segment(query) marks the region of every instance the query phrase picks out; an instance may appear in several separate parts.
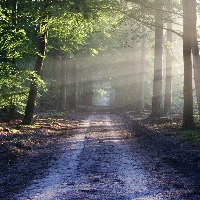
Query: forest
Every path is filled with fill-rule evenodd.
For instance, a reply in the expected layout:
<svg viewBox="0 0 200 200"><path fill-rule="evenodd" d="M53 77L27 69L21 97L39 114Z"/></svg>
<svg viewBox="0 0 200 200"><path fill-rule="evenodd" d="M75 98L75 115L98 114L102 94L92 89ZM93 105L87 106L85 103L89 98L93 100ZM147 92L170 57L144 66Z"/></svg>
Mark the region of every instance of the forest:
<svg viewBox="0 0 200 200"><path fill-rule="evenodd" d="M151 116L159 117L166 116L171 113L183 113L183 127L187 129L194 128L196 119L199 115L200 99L199 83L200 75L199 68L200 68L198 40L198 3L193 0L189 1L169 0L165 1L157 0L149 0L144 2L139 0L121 1L92 1L88 0L80 1L51 0L45 1L36 0L32 1L25 0L19 1L15 0L9 1L3 0L0 5L1 28L0 57L1 76L0 80L1 96L0 101L1 115L3 119L11 120L23 115L22 124L32 124L35 111L47 110L66 111L77 107L100 106L137 111L139 113L148 110Z"/></svg>
<svg viewBox="0 0 200 200"><path fill-rule="evenodd" d="M200 37L200 0L0 0L0 198L5 200L40 199L50 200L55 199L81 199L85 200L104 199L145 199L149 200L160 199L183 199L190 200L200 199L200 137L199 133L200 123L200 59L199 51Z"/></svg>

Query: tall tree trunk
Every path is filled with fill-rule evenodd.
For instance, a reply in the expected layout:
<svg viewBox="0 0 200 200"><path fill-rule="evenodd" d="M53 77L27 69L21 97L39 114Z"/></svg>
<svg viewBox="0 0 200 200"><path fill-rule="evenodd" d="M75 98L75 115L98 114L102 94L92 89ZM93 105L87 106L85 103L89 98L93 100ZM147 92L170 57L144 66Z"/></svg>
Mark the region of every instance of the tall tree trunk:
<svg viewBox="0 0 200 200"><path fill-rule="evenodd" d="M47 25L49 16L49 12L47 8L51 5L52 1L50 0L46 0L44 3L44 10L42 14L37 27L38 27L37 35L38 39L38 51L35 65L34 70L37 75L41 76L41 73L44 59L46 47L48 31L47 29ZM33 116L35 107L35 103L37 94L37 85L35 80L33 76L29 92L27 103L25 111L24 120L23 118L22 124L27 125L29 125L33 123Z"/></svg>
<svg viewBox="0 0 200 200"><path fill-rule="evenodd" d="M84 64L81 62L83 60L80 58L78 58L78 65L79 67L77 67L77 105L80 106L82 105L82 99L83 85L83 81L82 70L80 69L80 64Z"/></svg>
<svg viewBox="0 0 200 200"><path fill-rule="evenodd" d="M167 32L167 41L166 58L166 73L165 90L165 95L164 110L164 114L167 115L171 112L172 104L172 57L170 49L170 45L172 44L172 32L170 31L172 28L172 23L168 23L167 26L167 27L169 30Z"/></svg>
<svg viewBox="0 0 200 200"><path fill-rule="evenodd" d="M91 80L87 80L85 83L86 88L85 86L84 90L85 88L85 95L84 93L85 98L84 105L88 106L92 106L93 94L92 81Z"/></svg>
<svg viewBox="0 0 200 200"><path fill-rule="evenodd" d="M76 98L77 82L77 75L76 71L77 73L76 66L76 61L74 58L72 61L71 59L70 72L71 70L70 87L70 92L69 105L70 109L74 109L76 106Z"/></svg>
<svg viewBox="0 0 200 200"><path fill-rule="evenodd" d="M146 36L145 36L142 38L141 55L140 71L139 86L139 112L145 111L144 110L145 103L144 100L144 89L145 73L146 57Z"/></svg>
<svg viewBox="0 0 200 200"><path fill-rule="evenodd" d="M55 110L59 108L59 99L58 97L60 93L59 89L60 77L60 73L58 78L58 72L60 72L60 67L58 64L58 57L55 52L53 59L52 56L49 60L50 82L48 90L48 95L51 99L50 104L51 109L55 109Z"/></svg>
<svg viewBox="0 0 200 200"><path fill-rule="evenodd" d="M132 88L130 97L132 98L132 104L135 108L138 113L140 109L140 92L139 88L140 82L140 77L138 77L139 72L140 74L140 69L137 62L137 43L135 42L133 43L132 52L132 60L131 67L130 71L134 73L130 73L131 77L130 76L130 80L132 80L131 85L132 83ZM123 94L121 93L119 93L119 96ZM123 59L126 61L126 58ZM117 88L120 88L120 84L119 87ZM123 74L123 71L122 72Z"/></svg>
<svg viewBox="0 0 200 200"><path fill-rule="evenodd" d="M155 19L155 26L156 24L155 31L155 51L154 66L154 70L153 89L152 108L152 116L160 117L163 113L162 100L162 64L163 48L163 44L162 46L163 40L163 11L162 13L163 7L163 2L159 0L155 0L156 3L158 3L159 11L156 12Z"/></svg>
<svg viewBox="0 0 200 200"><path fill-rule="evenodd" d="M90 106L92 105L93 93L92 82L90 74L91 73L87 72L91 70L87 69L84 73L83 89L83 105L86 106Z"/></svg>
<svg viewBox="0 0 200 200"><path fill-rule="evenodd" d="M199 114L200 116L200 59L199 52L197 30L196 26L197 20L196 2L197 1L191 1L191 7L192 11L191 14L193 23L191 24L192 28L191 27L193 37L192 42L192 47L193 59L194 77L196 93L198 108Z"/></svg>
<svg viewBox="0 0 200 200"><path fill-rule="evenodd" d="M37 94L37 85L34 79L33 77L33 79L30 88L30 89L28 97L27 106L26 105L24 120L23 118L22 124L27 125L29 125L33 123L33 117L35 106L35 102ZM40 76L41 75L41 71L42 69L45 52L46 44L46 37L47 33L46 31L38 35L38 53L34 70L36 73L36 74Z"/></svg>
<svg viewBox="0 0 200 200"><path fill-rule="evenodd" d="M196 41L198 40L194 41L192 49L193 56L193 60L194 76L195 85L196 95L198 107L198 112L200 117L200 59L199 52L198 41Z"/></svg>
<svg viewBox="0 0 200 200"><path fill-rule="evenodd" d="M50 71L51 69L51 87L55 87L55 83L57 79L57 62L58 56L54 56L54 58L51 58L50 63L51 67Z"/></svg>
<svg viewBox="0 0 200 200"><path fill-rule="evenodd" d="M191 29L191 24L194 23L192 20L191 14L192 10L191 3L196 0L189 0L191 1L186 0L182 0L183 8L183 47L184 67L184 100L183 119L183 128L187 129L191 129L194 128L193 106L193 102L192 85L192 62L191 58L192 42Z"/></svg>
<svg viewBox="0 0 200 200"><path fill-rule="evenodd" d="M65 60L66 61L65 57L61 57L61 61L60 59L61 65L61 78L60 93L59 109L59 111L65 111L66 107L66 92L67 88L66 81L66 64Z"/></svg>

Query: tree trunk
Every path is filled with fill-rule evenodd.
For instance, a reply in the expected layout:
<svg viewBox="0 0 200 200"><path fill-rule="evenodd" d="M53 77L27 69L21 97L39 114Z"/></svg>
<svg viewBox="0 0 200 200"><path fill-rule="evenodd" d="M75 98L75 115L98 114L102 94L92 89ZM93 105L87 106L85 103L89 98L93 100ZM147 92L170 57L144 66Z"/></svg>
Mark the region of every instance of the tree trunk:
<svg viewBox="0 0 200 200"><path fill-rule="evenodd" d="M156 27L155 28L155 50L154 69L153 90L152 107L152 116L158 117L162 115L163 114L162 99L162 61L163 45L162 47L163 39L163 12L161 11L157 11L156 13L155 20ZM158 4L159 10L161 10L163 9L163 5L162 1L155 1L159 3Z"/></svg>
<svg viewBox="0 0 200 200"><path fill-rule="evenodd" d="M50 0L46 0L44 3L44 10L41 16L39 23L37 27L38 27L37 35L38 39L38 51L35 65L34 70L37 75L41 76L41 73L44 59L46 47L48 31L47 32L47 28L49 13L47 8L51 5L52 1ZM22 124L27 125L29 125L33 123L33 116L35 107L35 103L37 94L37 85L33 76L28 97L27 104L26 106L24 120L23 118Z"/></svg>
<svg viewBox="0 0 200 200"><path fill-rule="evenodd" d="M66 85L67 87L66 82L66 64L65 60L66 61L64 57L61 57L61 78L60 93L60 98L59 107L59 111L63 111L64 112L66 108L66 89L67 91Z"/></svg>
<svg viewBox="0 0 200 200"><path fill-rule="evenodd" d="M183 6L183 47L184 67L184 100L183 119L183 128L188 129L193 129L195 125L194 126L193 107L193 103L192 84L192 62L191 58L192 42L191 29L191 24L195 22L192 21L191 13L192 11L191 6L191 2L196 0L189 0L191 1L186 0L182 0Z"/></svg>
<svg viewBox="0 0 200 200"><path fill-rule="evenodd" d="M193 59L194 77L196 93L198 108L199 116L200 114L200 62L199 49L198 45L197 30L196 26L197 20L196 5L196 1L191 1L191 8L193 11L191 12L192 20L193 23L191 24L192 28L191 27L193 37L192 42L192 47Z"/></svg>
<svg viewBox="0 0 200 200"><path fill-rule="evenodd" d="M84 91L85 89L84 94L84 105L87 106L91 106L92 105L93 95L92 81L90 80L86 80L85 85Z"/></svg>
<svg viewBox="0 0 200 200"><path fill-rule="evenodd" d="M84 78L83 87L83 105L86 106L91 106L92 104L93 95L92 82L93 81L89 80L86 78L85 80Z"/></svg>
<svg viewBox="0 0 200 200"><path fill-rule="evenodd" d="M34 77L33 79L30 88L30 89L28 97L27 106L26 105L24 120L23 118L22 124L27 125L29 125L33 123L33 117L35 106L35 102L37 94L37 85L35 82ZM38 35L38 53L34 70L36 73L36 74L40 76L41 75L41 71L42 69L45 52L46 44L46 37L47 33L46 31L41 34Z"/></svg>
<svg viewBox="0 0 200 200"><path fill-rule="evenodd" d="M145 111L144 110L145 103L144 100L144 89L145 73L146 57L146 37L145 35L142 39L141 55L140 71L139 86L139 112Z"/></svg>
<svg viewBox="0 0 200 200"><path fill-rule="evenodd" d="M138 66L137 59L137 43L135 42L133 43L132 52L132 63L130 65L131 69L129 70L134 73L130 73L131 77L130 76L130 80L132 80L131 85L132 83L131 93L130 97L132 98L132 106L134 106L137 112L140 112L140 92L139 88L140 84L140 77L138 75L140 72L140 66ZM122 87L119 84L118 89L119 87L119 91L121 91L120 87ZM123 94L119 92L119 96L121 96ZM123 72L124 68L123 70L122 68L122 74ZM122 102L121 100L121 104L122 106ZM123 59L126 60L126 58ZM118 80L117 80L115 81L120 81Z"/></svg>
<svg viewBox="0 0 200 200"><path fill-rule="evenodd" d="M166 74L165 91L165 95L164 110L164 114L167 115L171 112L172 104L172 56L170 51L170 47L169 47L172 43L172 32L169 30L167 32L167 46L168 44L166 51ZM167 26L168 29L173 29L172 28L172 23L168 23Z"/></svg>
<svg viewBox="0 0 200 200"><path fill-rule="evenodd" d="M76 61L74 58L72 61L71 59L70 72L71 70L70 87L70 92L69 105L70 109L74 109L76 106L76 98L77 82L77 76L76 71L77 73L76 66Z"/></svg>
<svg viewBox="0 0 200 200"><path fill-rule="evenodd" d="M55 83L57 80L57 62L58 56L54 56L54 58L51 58L50 62L51 68L51 87L55 87Z"/></svg>

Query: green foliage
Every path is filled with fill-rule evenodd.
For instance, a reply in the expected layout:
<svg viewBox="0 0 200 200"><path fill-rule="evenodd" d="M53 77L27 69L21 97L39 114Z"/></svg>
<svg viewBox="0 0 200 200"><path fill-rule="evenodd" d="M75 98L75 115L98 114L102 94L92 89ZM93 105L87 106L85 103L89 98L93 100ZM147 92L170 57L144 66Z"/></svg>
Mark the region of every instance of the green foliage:
<svg viewBox="0 0 200 200"><path fill-rule="evenodd" d="M21 58L23 54L23 53L27 52L27 42L28 40L25 29L18 26L15 26L13 25L12 12L6 8L2 9L1 9L4 14L3 15L0 11L0 18L2 19L2 23L0 27L0 53L1 59L3 59L7 61L11 61L14 58Z"/></svg>
<svg viewBox="0 0 200 200"><path fill-rule="evenodd" d="M152 94L152 84L153 64L154 58L152 53L153 45L152 43L155 24L154 16L157 11L158 5L156 1L152 0L145 2L139 0L119 2L114 0L65 0L47 1L43 0L37 1L30 1L22 0L18 1L18 8L17 13L13 11L13 5L4 0L0 4L0 21L1 19L0 31L0 108L12 106L16 106L23 112L28 95L30 82L34 81L38 87L44 89L45 85L41 77L31 70L35 66L30 66L30 64L37 54L37 36L46 31L48 32L47 45L47 53L46 57L58 55L58 56L77 57L81 54L89 55L93 58L88 59L87 65L91 69L86 68L82 62L79 67L81 74L88 73L93 77L93 80L108 81L112 88L116 93L120 94L118 100L119 104L135 106L137 104L138 86L139 62L141 37L148 37L147 54L147 67L145 81L145 103L147 108L151 108ZM43 77L49 90L47 93L42 92L39 101L43 109L56 108L59 94L59 83L52 84L49 80L48 67L44 72ZM172 18L169 15L167 2L164 1L164 18L165 22L176 22L176 28L180 33L179 24L175 18L180 15L180 6L177 1L173 1L173 10L174 14ZM173 92L173 109L177 111L182 110L183 102L181 91L183 90L181 84L178 91ZM121 45L137 48L137 55L133 59L133 49L123 50ZM182 79L177 77L176 71L173 71L175 86L181 83ZM17 23L13 23L13 15L17 14ZM170 43L165 45L170 50L174 48ZM149 28L146 35L144 35L144 26ZM98 94L106 95L103 90L99 90ZM17 66L25 66L24 69L17 68ZM177 50L174 55L181 51ZM58 77L55 81L60 82Z"/></svg>
<svg viewBox="0 0 200 200"><path fill-rule="evenodd" d="M85 20L83 15L79 14L67 13L62 16L56 17L50 20L49 27L50 25L50 47L59 50L60 52L70 54L80 47L80 46L85 44L88 37L88 31L89 33L92 26L91 23Z"/></svg>
<svg viewBox="0 0 200 200"><path fill-rule="evenodd" d="M26 99L27 98L28 88L26 85L28 71L26 70L19 71L12 67L8 65L0 65L0 91L1 89L0 98L0 108L6 108L4 107L14 106L18 105L21 109L23 107Z"/></svg>
<svg viewBox="0 0 200 200"><path fill-rule="evenodd" d="M26 103L30 85L31 80L32 82L32 77L34 77L35 81L35 82L39 87L43 87L44 89L44 83L38 75L37 75L33 72L27 69L21 69L14 67L10 65L0 64L0 108L4 108L12 106L16 106L19 110L19 112L23 112Z"/></svg>
<svg viewBox="0 0 200 200"><path fill-rule="evenodd" d="M59 101L58 97L60 94L60 92L58 84L57 84L55 80L53 84L52 83L48 83L48 80L46 80L46 93L44 90L40 91L41 94L42 95L37 98L39 106L38 104L39 109L44 110L53 110L51 109L55 110L58 109L58 99Z"/></svg>

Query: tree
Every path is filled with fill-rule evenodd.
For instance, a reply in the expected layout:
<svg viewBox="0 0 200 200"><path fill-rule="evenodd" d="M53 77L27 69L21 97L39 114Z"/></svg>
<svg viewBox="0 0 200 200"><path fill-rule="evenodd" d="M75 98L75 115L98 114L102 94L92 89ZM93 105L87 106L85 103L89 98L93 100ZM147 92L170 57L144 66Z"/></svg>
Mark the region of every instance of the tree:
<svg viewBox="0 0 200 200"><path fill-rule="evenodd" d="M48 0L50 1L35 1L31 3L38 6L38 10L36 10L36 17L33 12L33 24L41 28L42 33L38 31L37 34L41 45L43 45L43 49L38 48L38 61L40 58L40 67L34 70L40 75L45 53L46 47L45 41L48 39L50 46L59 50L61 54L65 54L69 57L73 54L75 50L78 50L81 46L86 44L89 33L96 32L100 30L99 22L104 21L104 28L102 32L110 28L106 25L110 22L110 19L106 16L110 15L114 16L117 10L109 14L108 10L109 11L112 5L119 5L115 2L110 2L109 0L105 1L87 1L85 0L80 3L76 0L72 0L68 1L64 0L54 1ZM27 103L23 124L31 124L33 120L33 114L37 91L37 85L33 82L30 89L29 96Z"/></svg>
<svg viewBox="0 0 200 200"><path fill-rule="evenodd" d="M59 107L59 111L65 111L66 107L66 60L65 56L62 56L60 60L61 66L61 74L60 89L60 96Z"/></svg>
<svg viewBox="0 0 200 200"><path fill-rule="evenodd" d="M76 58L72 58L74 59L70 59L70 96L68 102L69 100L69 107L70 109L74 109L76 106L76 100L77 84L77 71L76 62Z"/></svg>
<svg viewBox="0 0 200 200"><path fill-rule="evenodd" d="M160 116L163 114L162 99L162 61L163 45L162 47L163 39L163 2L159 0L155 0L154 2L158 4L157 5L158 10L156 11L155 12L155 48L154 67L154 72L153 89L152 108L152 116Z"/></svg>
<svg viewBox="0 0 200 200"><path fill-rule="evenodd" d="M43 64L45 54L47 38L48 31L47 26L49 16L48 9L52 2L50 1L52 0L46 0L44 4L43 11L42 15L41 15L37 25L37 34L38 44L37 48L38 48L37 56L35 65L34 70L39 77L40 77ZM35 102L37 94L37 84L34 79L36 79L33 77L29 93L26 107L25 112L24 118L23 119L22 124L27 125L33 123L33 115L35 107Z"/></svg>
<svg viewBox="0 0 200 200"><path fill-rule="evenodd" d="M90 65L89 67L89 64L84 67L88 68L84 70L83 75L83 87L82 100L82 104L85 106L90 106L92 105L93 93L93 87L92 82L93 84L92 77L92 69Z"/></svg>
<svg viewBox="0 0 200 200"><path fill-rule="evenodd" d="M199 114L200 116L200 63L199 46L198 42L197 27L197 18L196 3L197 2L193 1L191 3L191 10L192 8L191 16L192 20L191 29L190 29L192 33L191 32L192 38L192 49L193 59L194 77L195 85L197 101Z"/></svg>
<svg viewBox="0 0 200 200"><path fill-rule="evenodd" d="M60 13L55 11L56 6L66 5L64 1L58 2L54 2L50 0L46 0L48 1L43 1L35 2L39 7L37 15L36 14L36 19L39 18L39 20L38 20L33 28L37 29L36 35L37 34L38 43L37 48L37 56L35 65L34 70L39 77L40 77L42 68L46 50L46 45L48 37L48 30L54 21L55 25L52 27L53 31L54 30L56 29L53 27L58 25L58 23L55 23L55 21L62 18L62 21L57 21L63 25L63 21L66 21L66 16L64 19L65 13L66 15L67 10L63 10L63 7L60 7ZM23 118L22 124L31 124L33 121L33 115L35 107L35 103L37 94L37 85L33 76L33 79L30 88L29 94L25 111L24 120ZM78 7L74 7L72 6L71 10L69 10L70 12L77 11L75 12L83 11ZM78 39L72 35L69 36L73 36L72 39ZM62 33L63 30L58 33L63 34ZM76 6L78 6L75 4L71 4ZM85 4L81 5L85 7ZM59 30L61 30L62 25ZM69 26L65 26L63 27L67 27ZM71 26L71 28L75 28L73 27Z"/></svg>
<svg viewBox="0 0 200 200"><path fill-rule="evenodd" d="M144 91L145 74L146 60L146 30L145 28L145 33L142 39L141 48L141 55L140 70L139 87L139 112L144 111L145 106Z"/></svg>
<svg viewBox="0 0 200 200"><path fill-rule="evenodd" d="M194 22L192 18L192 10L193 12L192 5L196 3L195 0L189 0L191 1L186 0L182 0L183 8L183 46L184 66L184 100L183 119L183 128L187 129L191 129L195 126L194 122L193 111L193 102L192 83L192 60L191 56L192 46L191 27L191 26Z"/></svg>
<svg viewBox="0 0 200 200"><path fill-rule="evenodd" d="M165 93L164 110L164 114L166 115L170 113L171 112L172 104L172 55L171 51L172 39L172 31L171 33L172 27L172 22L168 22L167 25L167 39L166 56L166 70ZM172 1L170 0L168 1L169 7L168 5L169 11L173 10L171 8ZM171 21L172 14L170 12L169 16Z"/></svg>
<svg viewBox="0 0 200 200"><path fill-rule="evenodd" d="M0 70L1 68L0 85L1 90L0 94L1 98L0 104L0 108L6 110L9 119L15 118L18 113L22 113L24 110L25 99L27 98L28 90L27 86L27 82L30 81L30 76L32 73L30 70L24 67L22 61L22 57L27 54L28 41L27 36L22 18L23 12L21 8L20 4L18 0L13 0L9 3L5 0L0 2L0 13L1 18L0 33Z"/></svg>

